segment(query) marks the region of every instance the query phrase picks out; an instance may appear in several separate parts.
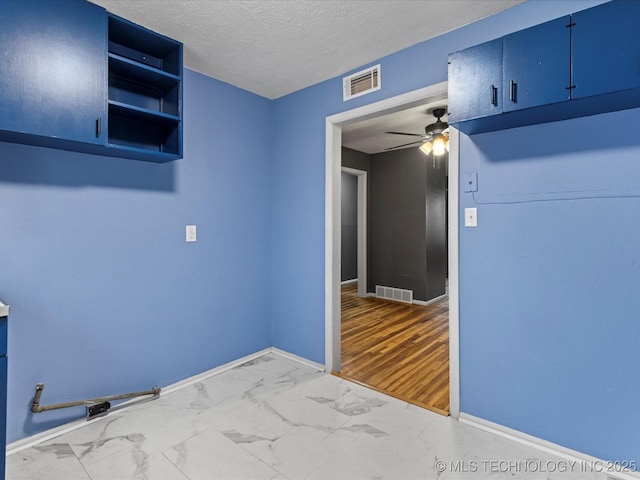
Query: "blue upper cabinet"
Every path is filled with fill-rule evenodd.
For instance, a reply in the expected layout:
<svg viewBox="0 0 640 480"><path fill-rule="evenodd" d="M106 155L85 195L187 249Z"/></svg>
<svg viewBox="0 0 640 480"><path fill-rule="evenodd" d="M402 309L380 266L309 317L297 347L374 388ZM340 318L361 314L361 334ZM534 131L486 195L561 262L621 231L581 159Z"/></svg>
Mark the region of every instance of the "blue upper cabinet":
<svg viewBox="0 0 640 480"><path fill-rule="evenodd" d="M107 106L104 92L106 79L107 23L105 10L88 2L73 0L52 1L48 0L4 0L0 6L0 98L0 140L20 139L28 143L37 143L44 137L94 144L104 144L106 137L100 125L106 121Z"/></svg>
<svg viewBox="0 0 640 480"><path fill-rule="evenodd" d="M640 2L636 0L617 0L576 13L571 17L574 24L572 35L573 59L573 82L575 86L573 94L574 99L640 88L640 29L638 23L640 19Z"/></svg>
<svg viewBox="0 0 640 480"><path fill-rule="evenodd" d="M448 86L449 94L448 99L449 109L448 118L450 122L474 119L494 115L502 112L503 71L502 62L502 39L497 39L459 52L454 53L449 56Z"/></svg>
<svg viewBox="0 0 640 480"><path fill-rule="evenodd" d="M182 157L182 44L111 14L102 8L84 0L2 0L0 7L0 140L112 156L158 162L171 161Z"/></svg>
<svg viewBox="0 0 640 480"><path fill-rule="evenodd" d="M613 1L517 32L496 40L449 55L449 122L464 133L473 134L561 120L625 109L640 107L640 29L636 26L640 15L640 0L614 0ZM497 42L501 42L502 95L494 109L487 105L487 85L494 85L498 51Z"/></svg>
<svg viewBox="0 0 640 480"><path fill-rule="evenodd" d="M465 133L472 134L509 128L543 121L549 110L558 109L558 103L569 101L571 76L570 53L570 17L567 16L488 42L449 55L449 122Z"/></svg>
<svg viewBox="0 0 640 480"><path fill-rule="evenodd" d="M570 99L571 70L570 65L570 28L571 18L568 16L514 33L503 38L503 111L507 112L566 101Z"/></svg>

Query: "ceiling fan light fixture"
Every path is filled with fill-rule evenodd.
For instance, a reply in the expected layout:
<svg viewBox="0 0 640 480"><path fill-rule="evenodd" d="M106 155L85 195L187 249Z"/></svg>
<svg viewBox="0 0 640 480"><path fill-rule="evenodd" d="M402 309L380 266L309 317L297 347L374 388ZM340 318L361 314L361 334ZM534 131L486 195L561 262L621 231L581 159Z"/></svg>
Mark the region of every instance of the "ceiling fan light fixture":
<svg viewBox="0 0 640 480"><path fill-rule="evenodd" d="M444 136L440 135L438 135L434 138L432 147L434 155L439 156L443 155L446 151L446 145Z"/></svg>
<svg viewBox="0 0 640 480"><path fill-rule="evenodd" d="M433 148L433 146L431 142L428 142L424 143L419 147L422 152L427 155L428 155L432 152Z"/></svg>
<svg viewBox="0 0 640 480"><path fill-rule="evenodd" d="M426 155L433 154L440 157L449 151L449 124L440 119L446 114L446 108L438 107L440 108L434 108L431 112L437 121L426 126L424 135L412 133L392 131L384 132L388 134L403 135L417 137L422 137L421 141L412 142L387 148L384 150L394 150L400 148L412 146L422 143L419 147L422 152Z"/></svg>

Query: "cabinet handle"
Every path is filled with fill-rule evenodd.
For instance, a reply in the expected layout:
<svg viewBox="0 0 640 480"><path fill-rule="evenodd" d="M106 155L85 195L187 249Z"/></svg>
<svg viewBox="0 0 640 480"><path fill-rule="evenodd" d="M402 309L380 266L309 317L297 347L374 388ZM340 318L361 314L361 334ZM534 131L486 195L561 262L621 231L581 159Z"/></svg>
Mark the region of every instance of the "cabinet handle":
<svg viewBox="0 0 640 480"><path fill-rule="evenodd" d="M498 103L498 94L497 96L498 91L497 87L495 85L491 85L491 104L496 107L497 107Z"/></svg>
<svg viewBox="0 0 640 480"><path fill-rule="evenodd" d="M96 120L96 137L100 137L101 133L101 119L99 116Z"/></svg>
<svg viewBox="0 0 640 480"><path fill-rule="evenodd" d="M510 93L510 101L514 102L515 104L517 101L517 83L512 80L511 80L509 85Z"/></svg>

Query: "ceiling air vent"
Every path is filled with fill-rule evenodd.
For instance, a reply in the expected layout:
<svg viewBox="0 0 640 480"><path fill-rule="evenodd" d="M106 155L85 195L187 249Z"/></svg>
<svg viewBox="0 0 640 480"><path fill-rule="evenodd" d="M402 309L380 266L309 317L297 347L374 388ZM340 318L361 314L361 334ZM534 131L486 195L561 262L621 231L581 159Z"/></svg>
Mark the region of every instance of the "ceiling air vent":
<svg viewBox="0 0 640 480"><path fill-rule="evenodd" d="M380 65L376 65L343 78L343 99L344 101L381 89Z"/></svg>

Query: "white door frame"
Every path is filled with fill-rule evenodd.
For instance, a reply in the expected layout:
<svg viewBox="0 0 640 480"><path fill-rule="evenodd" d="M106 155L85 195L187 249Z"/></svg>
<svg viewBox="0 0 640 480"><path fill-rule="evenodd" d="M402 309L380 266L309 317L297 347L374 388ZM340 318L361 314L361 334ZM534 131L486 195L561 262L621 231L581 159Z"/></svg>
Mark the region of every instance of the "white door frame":
<svg viewBox="0 0 640 480"><path fill-rule="evenodd" d="M342 167L341 172L357 176L357 288L359 297L365 297L367 293L367 177L368 172L346 167Z"/></svg>
<svg viewBox="0 0 640 480"><path fill-rule="evenodd" d="M325 190L325 368L329 371L339 371L341 367L340 324L340 273L341 251L341 193L340 182L342 168L341 164L342 126L372 118L385 114L406 109L432 101L443 100L447 98L447 81L341 113L326 117ZM457 418L460 412L459 355L459 334L458 219L459 151L459 136L456 129L450 128L449 176L449 314L450 386L450 414Z"/></svg>

